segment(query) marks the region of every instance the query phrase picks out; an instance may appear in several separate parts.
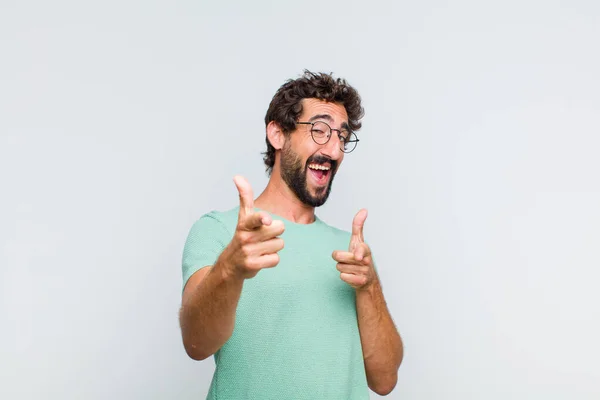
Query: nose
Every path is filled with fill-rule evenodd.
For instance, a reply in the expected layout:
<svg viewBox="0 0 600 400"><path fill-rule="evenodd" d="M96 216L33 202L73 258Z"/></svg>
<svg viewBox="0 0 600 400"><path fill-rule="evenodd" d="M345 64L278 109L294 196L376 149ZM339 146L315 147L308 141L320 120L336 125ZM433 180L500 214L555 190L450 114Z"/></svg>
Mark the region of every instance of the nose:
<svg viewBox="0 0 600 400"><path fill-rule="evenodd" d="M343 156L344 153L341 150L341 142L337 132L333 131L331 135L330 139L323 147L322 153L327 156L333 160L340 160Z"/></svg>

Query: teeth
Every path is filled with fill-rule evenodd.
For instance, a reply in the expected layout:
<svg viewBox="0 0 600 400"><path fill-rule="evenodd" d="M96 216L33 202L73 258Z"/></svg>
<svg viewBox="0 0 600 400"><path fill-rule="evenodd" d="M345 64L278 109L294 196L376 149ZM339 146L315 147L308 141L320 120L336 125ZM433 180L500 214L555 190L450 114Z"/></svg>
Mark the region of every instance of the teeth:
<svg viewBox="0 0 600 400"><path fill-rule="evenodd" d="M329 170L330 168L331 167L315 164L311 164L310 163L309 168L313 169L324 170Z"/></svg>

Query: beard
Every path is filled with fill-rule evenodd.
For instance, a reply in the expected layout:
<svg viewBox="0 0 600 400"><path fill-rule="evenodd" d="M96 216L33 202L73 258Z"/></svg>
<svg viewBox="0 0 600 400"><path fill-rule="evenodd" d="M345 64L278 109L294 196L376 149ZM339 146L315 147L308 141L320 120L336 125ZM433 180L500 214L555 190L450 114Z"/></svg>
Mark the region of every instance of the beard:
<svg viewBox="0 0 600 400"><path fill-rule="evenodd" d="M337 165L337 161L331 159L323 156L316 155L310 156L303 166L300 156L291 149L290 141L286 141L282 150L281 165L281 174L284 181L295 194L301 202L312 207L318 207L324 204L328 198L330 193ZM314 162L319 163L329 162L331 164L329 181L325 187L317 187L314 195L310 193L307 182L308 165Z"/></svg>

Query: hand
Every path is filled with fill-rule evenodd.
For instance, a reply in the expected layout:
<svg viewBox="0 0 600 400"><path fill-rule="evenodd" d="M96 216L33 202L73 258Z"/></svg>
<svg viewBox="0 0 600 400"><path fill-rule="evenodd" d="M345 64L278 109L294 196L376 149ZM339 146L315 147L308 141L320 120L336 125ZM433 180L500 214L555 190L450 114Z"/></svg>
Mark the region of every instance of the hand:
<svg viewBox="0 0 600 400"><path fill-rule="evenodd" d="M361 209L354 218L352 226L352 231L349 248L349 251L334 251L332 255L333 259L337 261L337 268L340 273L341 279L356 289L366 289L376 281L377 277L374 268L370 248L364 241L363 231L364 223L367 217L367 209Z"/></svg>
<svg viewBox="0 0 600 400"><path fill-rule="evenodd" d="M284 247L283 239L277 237L284 232L284 225L282 221L272 219L268 212L255 212L252 187L242 176L235 176L234 181L239 193L240 206L237 225L234 235L225 252L227 264L230 268L230 273L245 279L254 277L261 269L275 267L279 262L279 255L276 253Z"/></svg>

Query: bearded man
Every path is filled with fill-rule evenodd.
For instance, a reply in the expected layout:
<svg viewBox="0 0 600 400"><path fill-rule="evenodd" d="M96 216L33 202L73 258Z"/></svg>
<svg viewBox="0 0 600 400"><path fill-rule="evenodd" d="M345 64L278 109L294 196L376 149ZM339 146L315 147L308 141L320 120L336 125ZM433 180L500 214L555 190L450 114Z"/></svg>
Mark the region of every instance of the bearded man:
<svg viewBox="0 0 600 400"><path fill-rule="evenodd" d="M389 394L397 384L398 370L403 358L403 343L387 308L371 250L364 240L363 228L367 214L365 208L357 212L350 232L331 226L316 215L315 208L324 204L329 196L334 178L346 154L354 150L359 140L357 135L364 112L358 92L344 80L328 74L305 71L301 77L285 82L274 95L265 116L267 148L264 159L270 182L256 199L248 182L241 176L233 177L239 196L239 203L226 210L206 212L193 224L184 247L182 264L183 291L180 321L183 343L188 356L199 361L214 355L215 369L207 399L257 399L334 400L369 399L369 389L381 395Z"/></svg>

